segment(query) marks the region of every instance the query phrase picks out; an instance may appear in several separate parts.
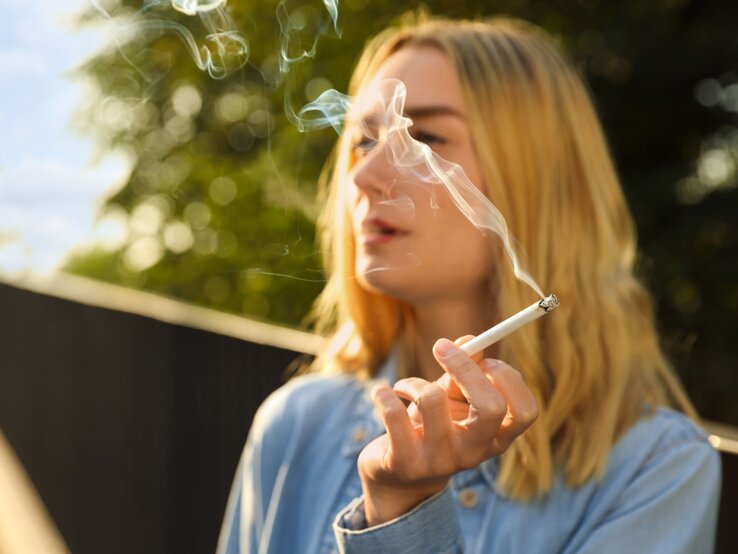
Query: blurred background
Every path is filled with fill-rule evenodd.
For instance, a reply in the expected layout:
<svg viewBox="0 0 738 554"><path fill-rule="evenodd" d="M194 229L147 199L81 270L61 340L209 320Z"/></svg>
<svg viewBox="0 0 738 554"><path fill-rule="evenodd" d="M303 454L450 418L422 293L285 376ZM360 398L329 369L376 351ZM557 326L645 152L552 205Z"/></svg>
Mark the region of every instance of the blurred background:
<svg viewBox="0 0 738 554"><path fill-rule="evenodd" d="M0 278L6 285L0 300L0 334L6 338L0 372L7 398L0 422L40 489L44 450L19 419L41 417L13 391L25 390L35 402L44 397L61 411L67 408L55 392L84 390L94 366L118 367L117 378L98 384L119 402L119 423L129 430L126 410L138 410L137 386L164 367L192 368L165 374L149 392L151 410L162 409L162 434L149 439L167 443L159 461L172 464L183 453L187 424L207 438L227 427L212 494L204 503L211 511L201 544L211 545L252 408L282 378L282 370L296 354L312 348L306 335L272 344L280 353L263 362L272 371L247 401L222 390L255 382L237 374L254 350L241 351L231 340L264 344L261 327L248 327L255 322L298 328L322 285L324 275L313 229L317 212L316 179L337 135L330 129L301 134L294 123L294 112L332 87L345 93L350 70L365 41L416 4L374 0L299 0L244 2L213 0L75 0L70 2L3 0L0 36ZM738 426L738 27L738 3L731 0L497 0L424 2L431 12L452 17L514 15L541 25L571 52L593 92L641 236L640 274L654 295L665 349L703 417ZM32 373L36 367L54 362L28 355L38 345L57 361L61 343L80 380ZM168 539L158 537L161 551L181 546L181 507L174 500L159 507L168 514ZM61 528L69 544L84 545L82 526ZM179 465L165 487L162 495L191 478ZM96 288L97 281L158 296L128 296L118 288ZM176 308L161 296L225 314ZM97 418L105 403L100 401L75 415ZM73 281L74 294L58 278L72 274L95 281ZM172 326L152 331L146 318L165 320ZM143 362L126 354L144 348L151 354ZM55 455L69 457L70 443L60 441ZM209 338L194 339L184 328L199 328ZM53 331L39 331L39 318L54 322ZM191 419L203 410L213 416L203 423ZM108 310L139 314L139 323ZM33 374L47 385L23 385ZM193 352L193 340L212 345ZM83 344L99 341L93 355ZM45 294L70 301L41 301ZM136 496L130 506L147 502ZM187 512L193 522L202 516Z"/></svg>

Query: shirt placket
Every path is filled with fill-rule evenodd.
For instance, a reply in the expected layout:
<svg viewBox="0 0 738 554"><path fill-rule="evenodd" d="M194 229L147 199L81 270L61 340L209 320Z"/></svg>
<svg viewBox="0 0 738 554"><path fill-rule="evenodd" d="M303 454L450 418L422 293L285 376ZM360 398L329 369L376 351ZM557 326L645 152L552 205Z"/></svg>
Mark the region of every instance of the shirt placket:
<svg viewBox="0 0 738 554"><path fill-rule="evenodd" d="M345 435L340 456L351 464L351 468L347 473L341 495L337 497L333 512L334 516L344 507L355 498L359 497L362 493L360 481L356 467L356 461L361 450L375 438L384 432L382 425L376 417L369 396L369 388L366 384L357 396L357 400L346 427ZM331 521L326 527L320 549L320 554L329 554L337 551L334 535L332 530Z"/></svg>
<svg viewBox="0 0 738 554"><path fill-rule="evenodd" d="M484 537L483 528L494 503L494 476L496 468L495 461L490 461L479 467L461 472L454 475L451 481L451 489L455 502L460 525L464 536L468 552L479 552L483 545L478 542Z"/></svg>

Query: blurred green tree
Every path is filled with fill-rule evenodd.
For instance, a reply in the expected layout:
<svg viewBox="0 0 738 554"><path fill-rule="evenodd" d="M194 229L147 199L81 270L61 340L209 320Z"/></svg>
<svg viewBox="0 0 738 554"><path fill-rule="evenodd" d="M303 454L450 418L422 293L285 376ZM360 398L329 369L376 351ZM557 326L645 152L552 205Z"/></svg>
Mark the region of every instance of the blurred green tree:
<svg viewBox="0 0 738 554"><path fill-rule="evenodd" d="M67 270L113 282L157 291L215 308L297 326L320 289L323 276L313 231L317 175L336 137L331 130L301 135L285 116L285 101L297 108L331 86L343 92L353 63L365 41L410 7L385 0L347 0L338 4L341 38L334 34L326 5L317 0L230 2L227 6L234 25L249 39L249 63L222 79L215 79L197 67L179 29L188 29L200 46L215 47L199 19L174 10L162 0L141 11L141 2L108 0L104 5L107 16L92 8L80 18L86 25L111 19L119 25L115 42L78 70L95 85L99 97L84 109L79 126L98 137L102 149L120 148L129 153L134 165L128 181L103 205L101 216L116 214L127 221L128 239L121 248L77 253ZM458 2L430 0L425 3L431 12L457 18L508 14L531 20L555 35L572 52L594 92L641 235L643 277L654 292L666 347L703 415L738 424L737 330L738 326L738 80L738 4L727 0L579 1L507 0ZM292 64L286 76L280 73L280 49L284 39L279 23L292 25L288 55L297 56L317 41L316 57ZM227 62L237 65L239 52L227 52Z"/></svg>

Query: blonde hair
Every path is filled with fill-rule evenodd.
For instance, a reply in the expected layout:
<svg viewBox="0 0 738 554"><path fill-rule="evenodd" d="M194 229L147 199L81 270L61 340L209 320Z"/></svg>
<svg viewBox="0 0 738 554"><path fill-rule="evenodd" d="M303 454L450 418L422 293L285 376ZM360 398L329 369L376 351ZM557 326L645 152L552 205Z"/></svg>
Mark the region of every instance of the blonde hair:
<svg viewBox="0 0 738 554"><path fill-rule="evenodd" d="M503 454L497 486L513 498L524 499L548 493L557 467L569 485L576 486L603 474L610 449L621 434L642 415L645 406L668 405L696 415L658 345L650 296L634 276L636 233L590 95L571 63L539 28L521 21L503 18L480 22L421 18L406 18L400 26L385 31L367 45L351 81L350 94L355 95L393 52L408 46L432 46L446 53L458 76L468 111L477 115L468 121L489 196L505 217L512 234L528 254L527 269L548 291L558 294L563 304L554 314L507 337L494 354L520 371L541 406L540 419ZM346 139L340 141L327 171L327 207L319 223L330 278L314 309L319 330L332 337L331 346L314 364L316 370L352 372L372 376L397 340L407 340L408 307L396 299L361 288L354 275L354 239L343 196L345 176L352 162ZM532 303L531 290L515 278L506 262L495 263L495 313L504 318Z"/></svg>

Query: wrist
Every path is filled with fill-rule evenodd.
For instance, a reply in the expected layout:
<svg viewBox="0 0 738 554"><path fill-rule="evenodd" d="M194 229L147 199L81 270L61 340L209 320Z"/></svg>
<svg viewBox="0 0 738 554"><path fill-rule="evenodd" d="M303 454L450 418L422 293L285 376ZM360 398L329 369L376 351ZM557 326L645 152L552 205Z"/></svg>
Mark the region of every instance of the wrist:
<svg viewBox="0 0 738 554"><path fill-rule="evenodd" d="M364 507L367 525L371 527L393 520L410 511L425 500L439 493L446 487L449 479L434 480L421 485L415 484L411 486L392 486L375 482L362 478L362 486L364 497Z"/></svg>

